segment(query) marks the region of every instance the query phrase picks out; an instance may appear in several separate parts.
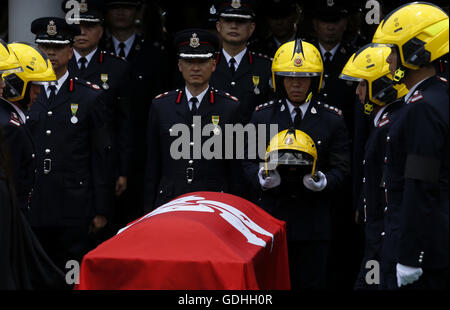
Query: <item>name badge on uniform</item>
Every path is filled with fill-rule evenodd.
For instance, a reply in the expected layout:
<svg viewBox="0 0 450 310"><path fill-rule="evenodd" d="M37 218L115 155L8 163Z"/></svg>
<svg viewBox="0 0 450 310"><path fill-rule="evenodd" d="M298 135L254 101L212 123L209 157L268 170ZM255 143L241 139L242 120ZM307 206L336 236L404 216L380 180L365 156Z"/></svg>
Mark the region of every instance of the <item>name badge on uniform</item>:
<svg viewBox="0 0 450 310"><path fill-rule="evenodd" d="M254 87L255 85L254 92L257 96L258 95L260 94L260 90L259 90L258 86L260 82L260 77L258 76L252 76L252 80Z"/></svg>
<svg viewBox="0 0 450 310"><path fill-rule="evenodd" d="M214 126L213 132L215 135L219 135L221 131L220 132L220 127L218 126L219 122L219 116L217 115L218 116L213 115L212 118L212 122Z"/></svg>
<svg viewBox="0 0 450 310"><path fill-rule="evenodd" d="M103 89L107 90L108 88L109 90L109 85L107 84L108 78L108 74L101 74L101 80L103 83L102 85Z"/></svg>
<svg viewBox="0 0 450 310"><path fill-rule="evenodd" d="M76 116L78 109L78 104L71 104L71 113L72 111L71 123L76 124L78 122L78 118Z"/></svg>

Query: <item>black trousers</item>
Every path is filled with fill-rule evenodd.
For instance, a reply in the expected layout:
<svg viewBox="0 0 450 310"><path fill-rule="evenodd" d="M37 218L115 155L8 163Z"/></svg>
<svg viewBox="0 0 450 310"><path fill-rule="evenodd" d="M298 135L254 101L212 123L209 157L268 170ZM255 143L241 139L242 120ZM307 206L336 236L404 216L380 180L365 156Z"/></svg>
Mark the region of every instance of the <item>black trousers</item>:
<svg viewBox="0 0 450 310"><path fill-rule="evenodd" d="M291 286L291 290L308 289L325 289L326 287L328 254L329 252L329 241L288 241L288 251L290 272Z"/></svg>
<svg viewBox="0 0 450 310"><path fill-rule="evenodd" d="M90 240L88 233L88 226L83 225L81 226L59 228L32 228L35 234L39 240L44 250L50 258L64 273L68 271L66 268L66 263L71 260L74 260L78 262L81 267L82 257L93 248L92 240Z"/></svg>

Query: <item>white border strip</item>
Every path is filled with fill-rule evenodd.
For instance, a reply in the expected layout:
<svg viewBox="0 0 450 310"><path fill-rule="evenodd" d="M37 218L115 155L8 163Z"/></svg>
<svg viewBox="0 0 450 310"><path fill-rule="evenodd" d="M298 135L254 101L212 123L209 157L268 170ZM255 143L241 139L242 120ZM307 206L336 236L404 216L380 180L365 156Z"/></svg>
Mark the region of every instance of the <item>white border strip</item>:
<svg viewBox="0 0 450 310"><path fill-rule="evenodd" d="M180 52L179 57L184 58L210 58L214 55L212 53L204 54L189 54L181 53Z"/></svg>
<svg viewBox="0 0 450 310"><path fill-rule="evenodd" d="M65 40L63 41L53 40L37 39L36 38L35 43L46 43L63 44L69 44L70 42L70 40Z"/></svg>

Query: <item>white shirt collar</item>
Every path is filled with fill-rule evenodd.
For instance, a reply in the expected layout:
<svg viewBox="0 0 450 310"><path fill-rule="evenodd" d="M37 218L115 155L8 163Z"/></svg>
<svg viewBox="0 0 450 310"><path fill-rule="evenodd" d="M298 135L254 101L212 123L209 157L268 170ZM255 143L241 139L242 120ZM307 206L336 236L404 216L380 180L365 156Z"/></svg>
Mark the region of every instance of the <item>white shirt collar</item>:
<svg viewBox="0 0 450 310"><path fill-rule="evenodd" d="M408 101L415 91L418 86L423 82L429 78L431 77L428 77L424 79L419 82L412 87L405 96L404 98L404 102L407 103L408 103Z"/></svg>
<svg viewBox="0 0 450 310"><path fill-rule="evenodd" d="M235 56L233 57L236 61L235 65L236 71L239 66L239 65L243 58L247 50L247 48L245 48L245 49ZM225 57L226 60L228 65L229 65L229 62L232 57L223 49L222 48L222 52Z"/></svg>
<svg viewBox="0 0 450 310"><path fill-rule="evenodd" d="M296 114L296 113L294 110L295 107L287 98L286 101L292 120L294 121ZM306 101L299 106L299 107L302 112L302 118L304 118L306 112L307 112L310 102L311 101Z"/></svg>
<svg viewBox="0 0 450 310"><path fill-rule="evenodd" d="M68 77L69 76L69 72L67 69L66 72L62 77L58 79L56 85L55 83L56 89L56 94L57 94L64 83ZM44 87L46 92L47 98L49 98L51 90L49 88L49 83L47 83Z"/></svg>
<svg viewBox="0 0 450 310"><path fill-rule="evenodd" d="M336 52L340 45L340 43L338 43L334 48L329 51L331 53L331 57L330 60L332 60ZM321 54L323 59L325 59L325 54L327 51L319 42L319 46Z"/></svg>
<svg viewBox="0 0 450 310"><path fill-rule="evenodd" d="M199 95L195 96L198 99L197 108L199 108L200 104L201 103L204 96L209 88L209 85L208 85L205 90L200 93ZM185 87L185 91L187 99L189 104L189 108L192 108L191 105L193 103L189 102L192 97L194 97L190 92L187 87Z"/></svg>
<svg viewBox="0 0 450 310"><path fill-rule="evenodd" d="M85 56L84 57L87 59L86 66L86 68L89 64L93 56L97 50L99 48L95 48L92 52ZM81 66L81 62L80 64L79 60L82 56L74 49L74 54L76 59L77 65L80 69Z"/></svg>
<svg viewBox="0 0 450 310"><path fill-rule="evenodd" d="M125 45L124 49L125 55L125 57L127 57L130 51L135 39L136 35L134 33L132 36L122 43L126 44ZM122 42L118 40L118 39L111 35L114 46L115 51L118 56L120 51L119 44Z"/></svg>

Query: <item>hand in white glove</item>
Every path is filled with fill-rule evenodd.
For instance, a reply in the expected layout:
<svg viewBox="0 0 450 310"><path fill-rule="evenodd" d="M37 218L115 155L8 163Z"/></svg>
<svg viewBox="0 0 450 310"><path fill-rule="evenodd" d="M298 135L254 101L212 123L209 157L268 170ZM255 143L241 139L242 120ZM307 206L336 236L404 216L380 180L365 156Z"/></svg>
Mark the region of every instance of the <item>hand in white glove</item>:
<svg viewBox="0 0 450 310"><path fill-rule="evenodd" d="M258 173L258 176L259 182L263 189L270 189L279 186L281 182L281 178L277 170L270 170L269 172L269 176L265 178L264 177L265 171L265 167L261 167Z"/></svg>
<svg viewBox="0 0 450 310"><path fill-rule="evenodd" d="M396 267L397 281L398 287L401 287L402 285L407 286L405 285L410 284L418 280L419 278L423 273L423 272L422 268L411 267L403 265L399 263L397 263Z"/></svg>
<svg viewBox="0 0 450 310"><path fill-rule="evenodd" d="M323 190L326 186L327 184L327 180L325 175L321 171L317 171L316 175L318 178L317 182L311 177L311 173L304 176L303 181L304 186L310 190L315 192Z"/></svg>

